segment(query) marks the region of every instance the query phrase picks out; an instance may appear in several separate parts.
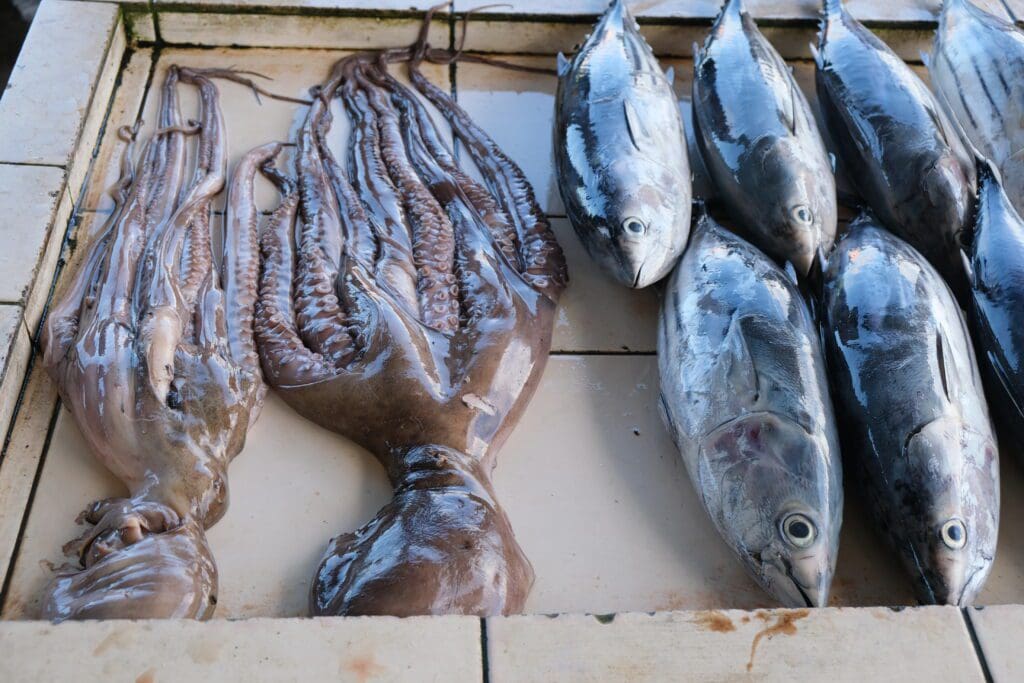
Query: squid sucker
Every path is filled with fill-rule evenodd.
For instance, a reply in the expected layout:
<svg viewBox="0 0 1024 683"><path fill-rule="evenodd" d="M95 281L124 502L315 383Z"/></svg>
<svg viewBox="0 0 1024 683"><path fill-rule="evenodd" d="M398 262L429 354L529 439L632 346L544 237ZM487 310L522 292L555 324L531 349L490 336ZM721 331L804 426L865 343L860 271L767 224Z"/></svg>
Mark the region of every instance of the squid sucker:
<svg viewBox="0 0 1024 683"><path fill-rule="evenodd" d="M225 186L226 164L225 127L212 77L231 77L231 72L170 67L163 83L158 128L145 145L137 169L131 164L136 129L119 131L126 143L119 181L112 190L116 208L55 300L42 329L43 361L96 458L128 487L128 497L96 501L81 516L92 528L63 549L80 563L60 569L44 592L41 617L52 620L110 618L209 618L217 603L217 571L204 531L222 517L228 504L227 466L244 445L246 432L260 411L264 390L253 334L258 268L258 247L252 185L257 167L280 149L277 143L256 149L242 160L230 186L223 255L216 254L211 233L211 201ZM178 100L180 83L196 87L201 95L199 120L183 122Z"/></svg>
<svg viewBox="0 0 1024 683"><path fill-rule="evenodd" d="M350 55L340 61L320 87L297 135L294 179L269 166L263 169L280 190L282 201L261 238L262 259L255 328L265 379L298 413L368 449L387 468L395 497L363 528L332 538L312 581L310 607L315 615L506 614L522 610L534 575L495 496L490 477L495 455L532 397L547 360L557 300L568 279L563 255L523 173L446 93L429 82L418 69L421 60L445 58L421 42L416 48ZM462 171L447 140L429 114L421 95L441 112L481 172L482 183ZM352 126L347 157L335 154L326 143L334 97L339 97ZM407 61L415 92L388 72L388 62Z"/></svg>

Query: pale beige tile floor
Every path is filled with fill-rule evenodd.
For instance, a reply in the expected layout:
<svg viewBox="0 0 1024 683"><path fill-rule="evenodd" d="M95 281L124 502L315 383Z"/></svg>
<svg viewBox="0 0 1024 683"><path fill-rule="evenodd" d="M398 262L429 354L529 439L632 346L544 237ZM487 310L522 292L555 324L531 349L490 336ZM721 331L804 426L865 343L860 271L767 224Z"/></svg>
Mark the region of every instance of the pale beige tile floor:
<svg viewBox="0 0 1024 683"><path fill-rule="evenodd" d="M539 577L526 610L534 613L771 606L770 602L745 574L711 527L656 414L657 372L652 354L658 304L656 291L630 292L608 283L595 271L563 218L552 223L567 252L574 278L556 322L554 355L534 401L498 459L494 483ZM346 440L305 422L272 395L243 452L231 468L232 506L209 536L223 578L218 617L304 615L310 575L329 537L365 523L390 494L384 473L369 455ZM62 412L47 453L4 606L4 617L29 618L36 614L39 591L49 575L48 563L60 564L60 545L78 532L73 518L91 499L120 493L120 486L88 455L73 421ZM455 69L456 89L462 102L526 170L550 211L558 212L550 165L550 136L553 78L498 73L489 67L461 65ZM850 492L833 601L840 605L909 604L909 587L893 557L870 532L855 494ZM296 96L321 78L339 51L218 48L214 50L164 49L159 57L154 83L169 63L232 66L264 72L275 79L267 86ZM130 124L141 110L148 127L153 125L154 92L143 93L153 53L143 48L129 58L85 195L88 203L81 215L80 242L101 223L105 206L99 188L111 184L120 144L110 135L116 124ZM265 99L260 106L240 85L222 84L232 163L249 147L290 134L301 118L301 107ZM1021 602L1024 592L1024 540L1006 530L1021 503L1021 473L1012 462L1004 468L1004 532L997 564L981 602ZM677 92L685 96L691 63L675 61ZM273 207L274 195L263 185L259 200L264 209ZM340 115L331 140L340 145L346 131ZM445 86L448 70L438 68L429 77ZM808 85L808 65L797 65L801 86ZM195 106L193 94L183 97L186 111Z"/></svg>

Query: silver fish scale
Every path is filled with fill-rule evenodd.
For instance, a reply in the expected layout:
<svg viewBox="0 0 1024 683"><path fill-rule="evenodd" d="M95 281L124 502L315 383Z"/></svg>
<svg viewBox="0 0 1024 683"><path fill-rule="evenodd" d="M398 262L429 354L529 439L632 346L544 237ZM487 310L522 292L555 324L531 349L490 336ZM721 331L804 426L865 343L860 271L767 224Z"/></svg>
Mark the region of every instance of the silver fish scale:
<svg viewBox="0 0 1024 683"><path fill-rule="evenodd" d="M800 607L826 600L836 556L843 501L838 443L817 330L796 287L785 272L760 251L704 216L697 224L688 249L673 274L666 291L659 328L658 353L664 416L694 485L719 532L756 579L783 604ZM788 545L781 532L785 520L796 511L816 527L818 535L811 547L797 549Z"/></svg>

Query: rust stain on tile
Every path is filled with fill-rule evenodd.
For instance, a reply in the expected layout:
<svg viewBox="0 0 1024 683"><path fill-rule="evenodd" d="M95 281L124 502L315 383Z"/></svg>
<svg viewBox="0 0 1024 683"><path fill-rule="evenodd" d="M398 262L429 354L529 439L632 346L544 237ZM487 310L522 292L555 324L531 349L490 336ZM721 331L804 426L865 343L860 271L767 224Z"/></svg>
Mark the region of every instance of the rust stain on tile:
<svg viewBox="0 0 1024 683"><path fill-rule="evenodd" d="M353 658L343 663L343 669L348 672L354 675L356 679L362 683L385 673L385 669L381 665L377 663L373 654L369 654Z"/></svg>
<svg viewBox="0 0 1024 683"><path fill-rule="evenodd" d="M731 619L724 613L717 611L707 611L695 614L694 622L707 630L720 633L731 632L737 630Z"/></svg>
<svg viewBox="0 0 1024 683"><path fill-rule="evenodd" d="M752 642L749 661L746 666L747 673L752 671L754 660L758 645L763 638L771 638L778 634L793 635L797 633L795 622L806 617L810 614L810 610L806 609L788 611L775 614L775 623L765 627L756 634ZM770 613L761 611L755 614L758 618L766 622L772 617Z"/></svg>

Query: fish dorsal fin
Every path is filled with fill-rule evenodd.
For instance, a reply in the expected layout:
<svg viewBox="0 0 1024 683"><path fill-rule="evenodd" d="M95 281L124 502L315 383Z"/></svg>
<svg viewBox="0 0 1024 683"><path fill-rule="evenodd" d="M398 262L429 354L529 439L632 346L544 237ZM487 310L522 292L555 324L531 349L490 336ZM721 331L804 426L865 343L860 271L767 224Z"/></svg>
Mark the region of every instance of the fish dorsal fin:
<svg viewBox="0 0 1024 683"><path fill-rule="evenodd" d="M796 127L797 95L795 91L795 85L792 77L786 78L788 89L788 97L785 102L781 112L783 122L793 135L797 134Z"/></svg>
<svg viewBox="0 0 1024 683"><path fill-rule="evenodd" d="M940 377L941 387L948 401L953 403L961 393L962 380L958 365L945 330L940 325L935 331L935 353Z"/></svg>
<svg viewBox="0 0 1024 683"><path fill-rule="evenodd" d="M734 314L731 320L721 347L721 352L717 359L712 384L718 390L729 391L742 405L753 406L760 397L760 383L756 367L745 338L741 316Z"/></svg>
<svg viewBox="0 0 1024 683"><path fill-rule="evenodd" d="M627 99L623 101L624 114L631 141L638 151L642 151L645 145L650 145L650 133L647 129L631 101Z"/></svg>
<svg viewBox="0 0 1024 683"><path fill-rule="evenodd" d="M559 77L564 76L569 69L570 64L570 60L561 52L559 52L556 57L557 65L557 74Z"/></svg>

